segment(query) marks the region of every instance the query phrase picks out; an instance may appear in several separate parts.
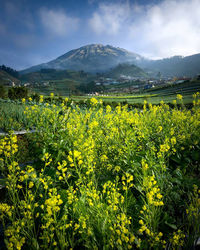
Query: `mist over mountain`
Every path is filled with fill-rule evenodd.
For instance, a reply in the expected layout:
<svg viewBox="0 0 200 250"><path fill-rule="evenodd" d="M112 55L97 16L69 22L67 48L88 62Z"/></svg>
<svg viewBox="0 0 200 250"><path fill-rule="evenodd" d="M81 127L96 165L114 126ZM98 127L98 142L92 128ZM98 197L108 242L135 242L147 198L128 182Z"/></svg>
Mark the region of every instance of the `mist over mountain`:
<svg viewBox="0 0 200 250"><path fill-rule="evenodd" d="M141 68L148 73L151 72L150 75L156 75L159 71L162 76L167 76L171 77L176 76L187 76L191 77L200 74L200 54L193 55L185 57L179 56L175 56L170 58L166 58L158 60L152 60L145 58L140 55L126 50L121 48L117 48L110 45L105 46L101 44L91 44L72 50L61 56L49 62L37 65L21 71L20 74L24 74L38 71L42 69L70 70L79 71L83 70L83 71L91 73L104 72L108 71L120 64L129 64L135 65ZM130 73L129 69L126 70Z"/></svg>

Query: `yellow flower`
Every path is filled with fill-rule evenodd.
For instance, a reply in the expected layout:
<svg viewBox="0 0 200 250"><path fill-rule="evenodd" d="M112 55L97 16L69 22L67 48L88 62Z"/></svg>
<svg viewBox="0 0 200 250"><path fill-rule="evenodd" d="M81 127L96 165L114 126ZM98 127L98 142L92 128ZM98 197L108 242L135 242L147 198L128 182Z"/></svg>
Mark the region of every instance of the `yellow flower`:
<svg viewBox="0 0 200 250"><path fill-rule="evenodd" d="M91 98L90 101L90 103L94 106L98 104L98 100L94 98Z"/></svg>
<svg viewBox="0 0 200 250"><path fill-rule="evenodd" d="M122 243L121 239L118 239L117 242L117 244L122 245Z"/></svg>
<svg viewBox="0 0 200 250"><path fill-rule="evenodd" d="M178 100L182 100L183 98L184 97L180 94L177 94L177 98Z"/></svg>
<svg viewBox="0 0 200 250"><path fill-rule="evenodd" d="M143 225L144 224L143 220L139 220L139 224Z"/></svg>
<svg viewBox="0 0 200 250"><path fill-rule="evenodd" d="M29 181L29 188L31 189L34 185L35 184L31 181L30 183Z"/></svg>
<svg viewBox="0 0 200 250"><path fill-rule="evenodd" d="M175 105L178 103L176 102L178 101L174 100L171 102Z"/></svg>
<svg viewBox="0 0 200 250"><path fill-rule="evenodd" d="M40 95L40 97L39 102L42 103L44 101L43 96L44 95Z"/></svg>

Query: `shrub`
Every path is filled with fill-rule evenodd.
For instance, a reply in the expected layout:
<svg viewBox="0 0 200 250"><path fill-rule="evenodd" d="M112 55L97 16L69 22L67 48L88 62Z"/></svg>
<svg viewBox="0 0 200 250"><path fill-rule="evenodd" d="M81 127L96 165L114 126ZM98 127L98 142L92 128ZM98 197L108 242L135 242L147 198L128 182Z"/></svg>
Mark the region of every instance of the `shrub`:
<svg viewBox="0 0 200 250"><path fill-rule="evenodd" d="M15 100L16 99L20 99L29 97L28 96L28 89L24 87L11 87L10 89L9 87L8 94L9 99Z"/></svg>

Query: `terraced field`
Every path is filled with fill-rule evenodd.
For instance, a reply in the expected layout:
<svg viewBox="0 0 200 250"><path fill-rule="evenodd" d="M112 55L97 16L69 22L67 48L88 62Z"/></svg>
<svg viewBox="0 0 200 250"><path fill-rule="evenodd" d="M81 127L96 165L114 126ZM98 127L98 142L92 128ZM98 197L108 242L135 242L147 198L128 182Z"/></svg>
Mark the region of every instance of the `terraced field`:
<svg viewBox="0 0 200 250"><path fill-rule="evenodd" d="M131 95L115 95L103 96L105 95L96 96L97 99L102 99L102 101L109 102L126 102L130 104L142 104L145 100L150 103L155 104L157 104L161 102L159 101L163 101L166 103L173 103L173 100L175 100L177 94L181 94L183 96L183 100L184 104L187 104L192 103L193 98L193 94L200 91L200 82L186 82L180 84L154 88L147 91L145 91L141 94ZM75 96L71 99L78 100L84 100L89 98L89 96Z"/></svg>

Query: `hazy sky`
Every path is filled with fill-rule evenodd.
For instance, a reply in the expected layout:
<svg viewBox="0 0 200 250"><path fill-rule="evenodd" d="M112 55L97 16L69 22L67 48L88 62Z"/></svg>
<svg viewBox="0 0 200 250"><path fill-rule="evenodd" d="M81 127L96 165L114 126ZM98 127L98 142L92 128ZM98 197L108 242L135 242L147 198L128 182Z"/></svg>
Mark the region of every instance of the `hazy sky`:
<svg viewBox="0 0 200 250"><path fill-rule="evenodd" d="M156 58L169 57L175 55L188 55L200 53L200 0L112 0L5 0L0 0L0 63L17 69L21 69L51 60L71 50L85 45L94 43L109 44L114 46L123 48L150 58Z"/></svg>

